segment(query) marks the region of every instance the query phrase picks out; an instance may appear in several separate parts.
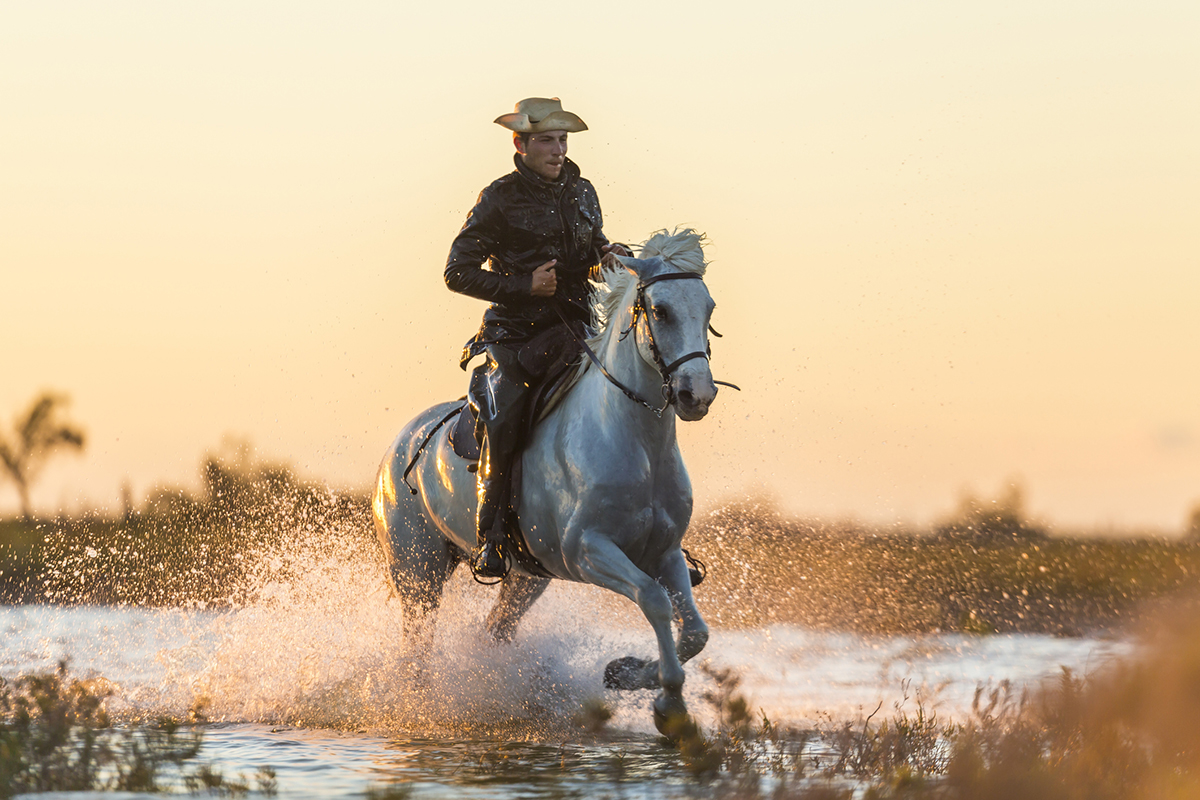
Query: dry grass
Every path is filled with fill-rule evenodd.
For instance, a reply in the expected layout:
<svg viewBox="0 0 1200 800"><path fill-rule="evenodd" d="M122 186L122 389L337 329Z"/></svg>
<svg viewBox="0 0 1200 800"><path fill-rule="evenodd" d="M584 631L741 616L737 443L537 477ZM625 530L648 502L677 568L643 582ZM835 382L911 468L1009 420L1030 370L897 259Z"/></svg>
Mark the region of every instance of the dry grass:
<svg viewBox="0 0 1200 800"><path fill-rule="evenodd" d="M718 707L719 724L709 732L682 723L677 729L681 762L699 779L710 780L713 796L733 798L897 798L957 800L1192 800L1200 795L1200 620L1174 613L1165 617L1154 642L1140 658L1085 677L1066 670L1038 690L1017 692L1007 683L978 689L969 720L961 723L943 722L917 698L914 713L899 702L891 716L878 716L879 708L866 719L833 721L813 731L780 730L767 719L753 720L737 690L737 677L725 672L710 672L718 687L708 699Z"/></svg>

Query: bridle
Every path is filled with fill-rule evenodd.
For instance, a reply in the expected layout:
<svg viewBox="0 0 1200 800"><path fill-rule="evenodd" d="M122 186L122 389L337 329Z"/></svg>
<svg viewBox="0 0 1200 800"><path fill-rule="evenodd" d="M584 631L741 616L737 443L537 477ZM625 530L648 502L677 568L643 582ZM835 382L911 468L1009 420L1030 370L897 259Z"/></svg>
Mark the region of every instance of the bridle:
<svg viewBox="0 0 1200 800"><path fill-rule="evenodd" d="M658 408L652 405L610 373L587 343L580 336L575 338L591 361L596 365L606 379L630 399L646 408L660 418L666 409L677 401L671 382L671 377L675 370L688 361L698 358L710 359L711 345L707 343L705 351L695 351L683 355L668 364L663 358L657 344L646 300L646 290L655 283L672 280L703 279L700 274L689 272L674 272L661 274L639 282L635 301L632 310L632 320L628 328L620 333L619 340L623 341L632 331L636 345L638 319L644 317L648 347L655 367L662 379L661 392L663 403ZM728 382L713 380L717 383L740 391L740 387ZM709 324L708 330L719 339L723 336ZM560 317L566 322L565 317L558 311Z"/></svg>

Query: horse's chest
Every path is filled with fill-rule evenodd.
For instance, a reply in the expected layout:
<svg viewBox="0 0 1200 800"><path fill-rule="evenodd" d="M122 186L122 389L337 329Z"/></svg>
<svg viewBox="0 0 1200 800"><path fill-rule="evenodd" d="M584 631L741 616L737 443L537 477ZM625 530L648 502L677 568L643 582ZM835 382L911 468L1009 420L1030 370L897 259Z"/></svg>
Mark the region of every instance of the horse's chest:
<svg viewBox="0 0 1200 800"><path fill-rule="evenodd" d="M639 557L651 551L660 552L681 538L682 528L679 522L660 505L654 504L629 509L611 527L611 537L631 559L637 561Z"/></svg>

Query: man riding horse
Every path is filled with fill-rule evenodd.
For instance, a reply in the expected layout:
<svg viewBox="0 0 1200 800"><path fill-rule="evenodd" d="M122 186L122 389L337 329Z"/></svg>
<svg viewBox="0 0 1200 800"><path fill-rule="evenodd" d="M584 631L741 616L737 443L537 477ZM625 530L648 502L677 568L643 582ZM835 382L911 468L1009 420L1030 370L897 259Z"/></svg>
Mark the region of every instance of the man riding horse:
<svg viewBox="0 0 1200 800"><path fill-rule="evenodd" d="M460 363L464 371L471 358L484 353L488 358L471 376L469 400L478 415L477 436L482 442L476 477L478 508L476 517L477 545L470 562L476 576L504 577L511 562L505 541L510 469L519 445L534 379L517 358L520 348L556 326L585 325L590 319L588 276L594 268L618 255L632 255L624 245L609 243L603 233L601 209L595 189L566 155L568 134L588 130L580 117L563 109L558 98L527 98L516 104L514 113L499 116L495 122L513 132L515 170L493 182L483 190L451 247L444 275L449 289L490 302L479 331L465 346Z"/></svg>

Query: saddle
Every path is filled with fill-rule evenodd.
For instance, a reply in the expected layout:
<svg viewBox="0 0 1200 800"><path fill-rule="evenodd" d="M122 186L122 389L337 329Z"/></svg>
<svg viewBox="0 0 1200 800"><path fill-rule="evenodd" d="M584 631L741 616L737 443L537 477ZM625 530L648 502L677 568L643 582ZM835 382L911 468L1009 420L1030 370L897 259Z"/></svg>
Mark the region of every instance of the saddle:
<svg viewBox="0 0 1200 800"><path fill-rule="evenodd" d="M578 363L582 350L573 336L564 326L556 326L543 332L522 347L518 354L519 362L526 372L536 380L522 426L521 442L524 443L535 426L572 388L579 376ZM456 455L469 461L478 462L481 454L480 441L476 435L477 409L464 399L464 407L449 431L449 440ZM520 462L516 457L523 448L519 445L513 463Z"/></svg>
<svg viewBox="0 0 1200 800"><path fill-rule="evenodd" d="M536 381L523 419L522 432L509 472L508 502L505 507L505 529L510 548L516 562L528 573L543 577L553 577L530 552L520 527L516 509L521 489L521 464L520 453L537 423L569 392L579 377L578 362L583 350L566 326L556 326L543 332L521 348L517 356L522 368ZM477 463L481 456L481 442L477 435L477 409L465 398L463 404L448 432L448 437L454 453L463 459Z"/></svg>

